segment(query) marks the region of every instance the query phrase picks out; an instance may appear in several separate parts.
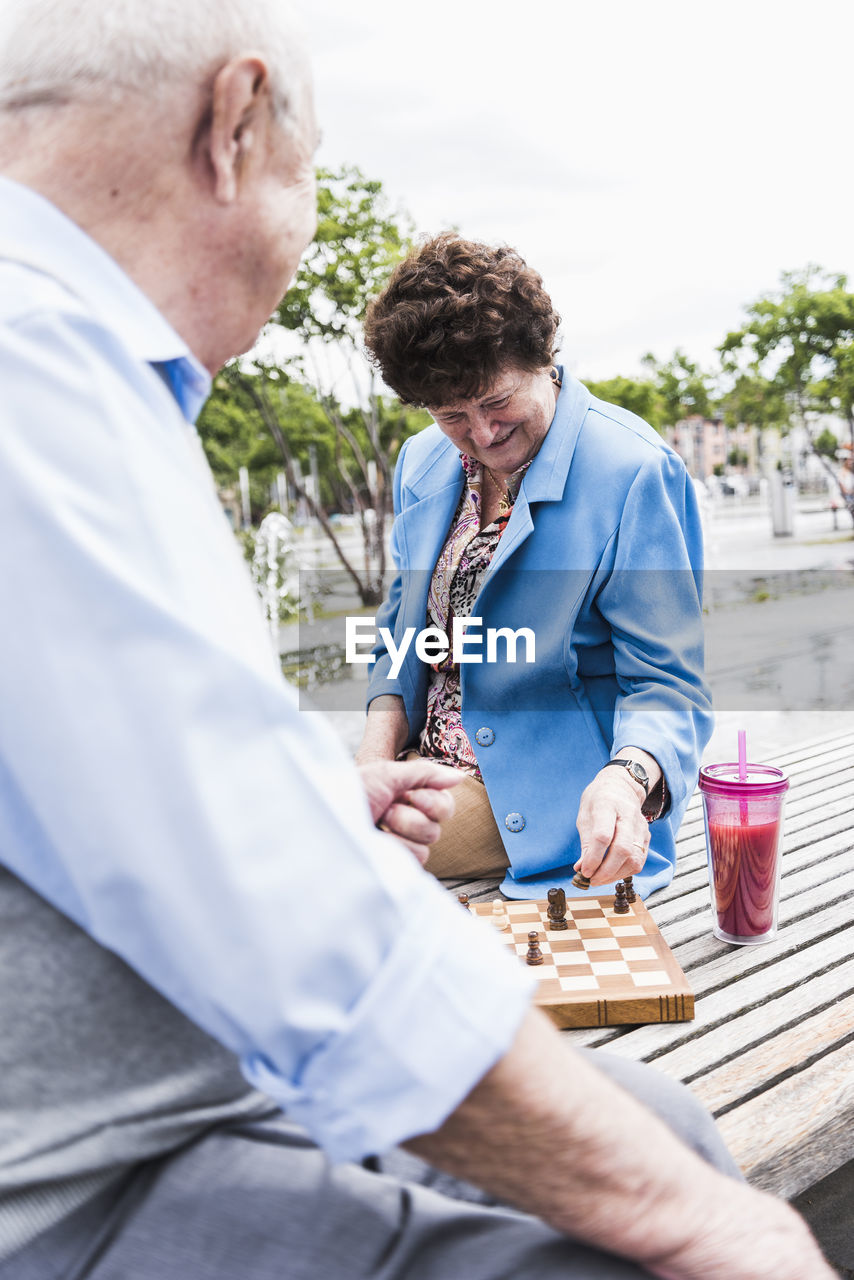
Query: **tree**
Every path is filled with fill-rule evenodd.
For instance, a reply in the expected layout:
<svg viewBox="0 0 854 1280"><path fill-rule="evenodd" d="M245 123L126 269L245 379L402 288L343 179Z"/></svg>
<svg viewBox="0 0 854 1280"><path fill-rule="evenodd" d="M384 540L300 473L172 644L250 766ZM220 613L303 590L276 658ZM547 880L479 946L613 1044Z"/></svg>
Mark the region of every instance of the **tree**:
<svg viewBox="0 0 854 1280"><path fill-rule="evenodd" d="M356 167L319 173L317 233L297 272L291 288L275 312L251 356L228 365L222 377L230 395L250 405L268 452L258 456L283 463L292 491L302 498L320 525L365 604L377 604L382 598L393 467L403 441L430 420L425 413L405 408L393 397L380 394L377 375L364 355L361 324L367 306L412 243L409 217L391 210L380 182L367 179ZM362 554L359 560L348 554L328 517L332 510L354 512L360 520ZM314 443L322 491L314 494L309 480L308 451Z"/></svg>
<svg viewBox="0 0 854 1280"><path fill-rule="evenodd" d="M665 424L665 413L663 403L654 381L633 379L619 375L603 381L584 380L585 384L594 396L607 402L618 405L636 414L661 433Z"/></svg>
<svg viewBox="0 0 854 1280"><path fill-rule="evenodd" d="M705 373L680 349L676 349L669 360L660 363L651 352L644 356L641 362L649 372L656 393L662 407L663 425L673 426L678 422L692 415L700 415L705 418L712 415L713 392L711 375Z"/></svg>
<svg viewBox="0 0 854 1280"><path fill-rule="evenodd" d="M381 182L367 179L357 168L345 167L337 172L320 172L317 234L271 324L298 336L301 350L288 364L292 376L312 391L333 429L334 463L340 482L339 496L360 518L364 566L360 569L345 556L318 504L303 486L303 494L332 542L366 605L382 600L385 565L385 532L391 508L391 481L394 462L403 440L428 420L378 393L376 374L365 357L361 324L369 300L378 293L412 242L409 217L390 211ZM293 475L286 435L277 439L296 490L300 490L299 477Z"/></svg>
<svg viewBox="0 0 854 1280"><path fill-rule="evenodd" d="M720 349L726 369L735 374L746 369L751 376L763 378L788 407L791 415L803 426L809 445L838 486L854 522L854 504L846 494L829 460L816 447L816 429L813 416L816 412L841 412L846 416L854 443L854 295L847 288L847 276L829 273L812 264L802 271L782 273L779 291L756 300L748 309L745 325L729 333Z"/></svg>
<svg viewBox="0 0 854 1280"><path fill-rule="evenodd" d="M771 428L783 431L787 428L790 414L784 396L773 383L757 374L748 372L739 372L731 376L729 388L719 395L718 407L728 428L735 428L742 424L758 427L762 430Z"/></svg>
<svg viewBox="0 0 854 1280"><path fill-rule="evenodd" d="M226 369L215 379L211 395L205 404L197 421L197 428L209 464L220 491L237 490L240 468L247 468L250 478L250 504L253 517L259 519L267 510L272 479L277 469L265 455L267 437L251 398L231 381Z"/></svg>
<svg viewBox="0 0 854 1280"><path fill-rule="evenodd" d="M839 441L832 431L827 428L825 428L815 436L813 448L817 454L831 459L835 459L839 446Z"/></svg>

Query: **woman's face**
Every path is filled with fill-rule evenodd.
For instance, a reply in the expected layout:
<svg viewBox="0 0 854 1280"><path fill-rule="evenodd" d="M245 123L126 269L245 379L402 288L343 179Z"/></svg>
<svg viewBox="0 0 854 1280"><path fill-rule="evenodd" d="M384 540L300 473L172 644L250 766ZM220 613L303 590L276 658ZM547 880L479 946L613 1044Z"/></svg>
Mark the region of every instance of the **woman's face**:
<svg viewBox="0 0 854 1280"><path fill-rule="evenodd" d="M553 419L558 388L550 375L550 366L533 372L508 365L481 395L467 399L460 399L441 406L428 406L429 411L442 431L460 450L478 460L498 477L510 476L537 453Z"/></svg>

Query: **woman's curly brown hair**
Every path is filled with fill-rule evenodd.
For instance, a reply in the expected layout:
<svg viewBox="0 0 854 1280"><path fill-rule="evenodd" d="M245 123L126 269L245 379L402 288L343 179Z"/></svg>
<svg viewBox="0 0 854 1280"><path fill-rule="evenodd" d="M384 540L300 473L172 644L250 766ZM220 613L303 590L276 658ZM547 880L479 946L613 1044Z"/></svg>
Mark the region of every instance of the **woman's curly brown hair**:
<svg viewBox="0 0 854 1280"><path fill-rule="evenodd" d="M509 246L493 247L445 233L429 241L399 264L382 293L368 306L365 323L365 340L369 353L387 383L406 404L435 407L481 394L507 365L534 371L549 365L553 360L559 317L543 287L542 278Z"/></svg>

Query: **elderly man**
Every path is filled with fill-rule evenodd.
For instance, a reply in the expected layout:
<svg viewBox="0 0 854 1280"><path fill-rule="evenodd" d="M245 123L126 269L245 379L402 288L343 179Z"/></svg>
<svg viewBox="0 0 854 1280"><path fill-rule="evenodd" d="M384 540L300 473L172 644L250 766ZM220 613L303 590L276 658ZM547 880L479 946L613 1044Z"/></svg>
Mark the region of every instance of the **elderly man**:
<svg viewBox="0 0 854 1280"><path fill-rule="evenodd" d="M55 0L9 0L0 38L0 499L6 522L0 564L5 621L0 638L0 1027L0 1275L18 1280L256 1280L351 1277L771 1277L794 1280L830 1275L805 1227L787 1207L725 1175L728 1157L688 1096L643 1069L610 1064L624 1091L531 1011L525 975L441 891L377 819L422 853L448 809L444 774L429 767L379 766L360 777L327 732L306 723L281 678L190 426L220 362L249 346L284 290L314 227L313 118L308 73L288 16L278 0L78 0L71 14ZM407 1155L370 1156L402 1144L516 1209L507 1210ZM647 1097L707 1159L692 1152L630 1092Z"/></svg>

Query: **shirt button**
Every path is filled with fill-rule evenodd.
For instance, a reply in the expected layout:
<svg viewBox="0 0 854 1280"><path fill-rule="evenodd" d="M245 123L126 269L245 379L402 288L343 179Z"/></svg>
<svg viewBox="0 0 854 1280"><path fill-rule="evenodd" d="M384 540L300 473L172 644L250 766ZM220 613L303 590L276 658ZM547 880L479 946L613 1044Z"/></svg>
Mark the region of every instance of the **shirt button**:
<svg viewBox="0 0 854 1280"><path fill-rule="evenodd" d="M490 746L494 743L495 737L494 731L488 727L480 727L475 734L475 740L478 745L484 747Z"/></svg>
<svg viewBox="0 0 854 1280"><path fill-rule="evenodd" d="M506 815L505 820L505 825L510 832L517 833L522 831L526 825L524 816L518 812L511 812Z"/></svg>

